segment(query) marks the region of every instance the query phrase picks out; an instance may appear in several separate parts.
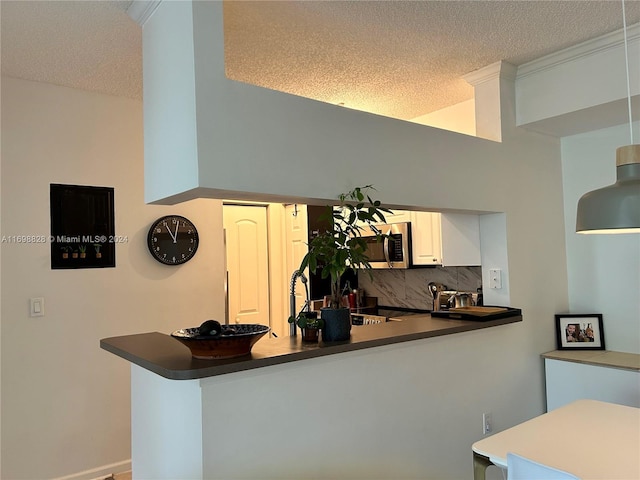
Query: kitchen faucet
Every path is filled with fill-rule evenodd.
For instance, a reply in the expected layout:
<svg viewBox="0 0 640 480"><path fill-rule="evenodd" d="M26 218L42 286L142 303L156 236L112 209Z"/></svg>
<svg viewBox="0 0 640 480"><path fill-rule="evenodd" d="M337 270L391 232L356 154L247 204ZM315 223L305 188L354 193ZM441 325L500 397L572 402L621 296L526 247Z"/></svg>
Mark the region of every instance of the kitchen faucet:
<svg viewBox="0 0 640 480"><path fill-rule="evenodd" d="M298 277L305 286L306 302L303 308L310 306L310 298L309 294L308 281L304 273L299 270L295 270L292 275L290 285L290 317L293 317L294 321L290 325L290 335L295 337L297 332L295 318L296 320L296 306L295 291L296 281Z"/></svg>

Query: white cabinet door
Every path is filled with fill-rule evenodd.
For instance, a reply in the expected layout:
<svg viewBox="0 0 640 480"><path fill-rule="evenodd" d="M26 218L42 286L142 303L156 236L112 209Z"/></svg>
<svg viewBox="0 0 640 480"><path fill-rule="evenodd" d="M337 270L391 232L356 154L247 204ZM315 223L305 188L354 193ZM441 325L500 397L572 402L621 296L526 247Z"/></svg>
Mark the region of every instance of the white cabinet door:
<svg viewBox="0 0 640 480"><path fill-rule="evenodd" d="M545 371L547 406L548 412L579 399L592 399L636 407L640 407L640 372L615 368L605 366L591 365L553 359L545 358Z"/></svg>
<svg viewBox="0 0 640 480"><path fill-rule="evenodd" d="M433 212L411 212L412 242L412 261L414 265L437 265L442 264L442 248L440 228L440 221L441 214Z"/></svg>
<svg viewBox="0 0 640 480"><path fill-rule="evenodd" d="M414 265L471 266L481 266L479 223L479 215L465 214L443 214L432 212L411 212L413 254L412 259Z"/></svg>
<svg viewBox="0 0 640 480"><path fill-rule="evenodd" d="M441 232L442 256L442 262L443 266L481 266L480 239L479 216L471 214L442 214L440 226Z"/></svg>

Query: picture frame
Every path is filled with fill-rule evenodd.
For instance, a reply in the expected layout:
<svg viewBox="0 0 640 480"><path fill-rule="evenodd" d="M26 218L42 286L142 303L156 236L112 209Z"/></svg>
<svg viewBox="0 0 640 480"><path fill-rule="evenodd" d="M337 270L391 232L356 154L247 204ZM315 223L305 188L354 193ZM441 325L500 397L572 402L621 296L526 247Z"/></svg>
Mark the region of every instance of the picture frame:
<svg viewBox="0 0 640 480"><path fill-rule="evenodd" d="M114 187L56 184L50 184L50 224L51 270L66 269L99 268L115 267L115 243L126 240L126 238L115 236L114 205Z"/></svg>
<svg viewBox="0 0 640 480"><path fill-rule="evenodd" d="M557 350L605 350L605 343L603 327L603 318L602 314L555 314L556 328Z"/></svg>

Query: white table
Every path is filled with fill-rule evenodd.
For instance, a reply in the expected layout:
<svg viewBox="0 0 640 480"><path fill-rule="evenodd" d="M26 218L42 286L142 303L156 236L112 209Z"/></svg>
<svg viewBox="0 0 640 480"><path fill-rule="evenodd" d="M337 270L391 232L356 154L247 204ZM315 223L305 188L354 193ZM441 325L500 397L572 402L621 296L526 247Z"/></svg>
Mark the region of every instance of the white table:
<svg viewBox="0 0 640 480"><path fill-rule="evenodd" d="M507 452L512 452L553 467L570 472L582 479L619 480L629 480L640 479L640 408L592 400L579 400L477 442L472 445L474 460L474 480L484 480L486 467L492 464L503 468L507 466Z"/></svg>

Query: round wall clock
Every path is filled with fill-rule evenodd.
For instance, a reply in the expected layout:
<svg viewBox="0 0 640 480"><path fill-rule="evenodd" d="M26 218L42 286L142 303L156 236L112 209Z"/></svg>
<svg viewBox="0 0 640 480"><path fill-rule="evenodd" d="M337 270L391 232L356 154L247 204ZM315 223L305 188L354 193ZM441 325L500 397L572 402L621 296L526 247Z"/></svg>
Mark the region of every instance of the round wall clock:
<svg viewBox="0 0 640 480"><path fill-rule="evenodd" d="M151 255L158 261L166 265L178 265L188 262L195 254L199 244L198 232L193 223L185 217L177 215L169 215L160 218L154 222L148 232L147 243Z"/></svg>

